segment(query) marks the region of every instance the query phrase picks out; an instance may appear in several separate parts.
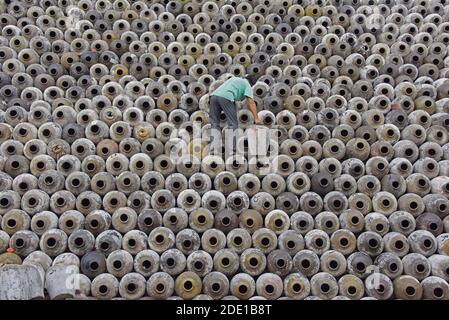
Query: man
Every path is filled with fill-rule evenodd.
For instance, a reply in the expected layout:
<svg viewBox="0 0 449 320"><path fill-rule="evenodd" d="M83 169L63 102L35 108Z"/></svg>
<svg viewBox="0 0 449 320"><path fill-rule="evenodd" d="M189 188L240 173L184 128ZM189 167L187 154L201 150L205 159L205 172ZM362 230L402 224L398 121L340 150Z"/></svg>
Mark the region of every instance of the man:
<svg viewBox="0 0 449 320"><path fill-rule="evenodd" d="M232 142L232 151L235 152L236 146L235 131L238 127L237 108L234 102L245 100L251 113L253 114L255 123L259 125L260 121L257 112L256 104L253 98L253 94L251 86L248 80L249 78L245 79L233 76L227 80L213 92L210 98L210 105L209 116L212 129L211 133L212 139L212 144L215 151L221 140L220 123L221 110L225 114L228 126L231 131L230 139Z"/></svg>

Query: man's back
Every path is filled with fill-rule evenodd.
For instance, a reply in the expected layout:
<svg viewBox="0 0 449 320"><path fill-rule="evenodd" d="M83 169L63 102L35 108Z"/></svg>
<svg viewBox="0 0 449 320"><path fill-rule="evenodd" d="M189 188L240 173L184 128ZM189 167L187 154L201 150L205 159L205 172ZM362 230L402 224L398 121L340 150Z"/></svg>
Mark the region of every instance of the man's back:
<svg viewBox="0 0 449 320"><path fill-rule="evenodd" d="M247 80L237 77L232 77L226 81L211 94L214 96L218 96L227 99L231 101L240 101L245 99L246 97L253 98L252 88Z"/></svg>

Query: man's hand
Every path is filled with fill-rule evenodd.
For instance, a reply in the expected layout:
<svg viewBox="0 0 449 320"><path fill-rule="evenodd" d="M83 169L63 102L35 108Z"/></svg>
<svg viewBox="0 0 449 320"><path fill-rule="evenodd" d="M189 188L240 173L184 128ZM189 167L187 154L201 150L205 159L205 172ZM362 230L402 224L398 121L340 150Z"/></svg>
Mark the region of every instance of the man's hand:
<svg viewBox="0 0 449 320"><path fill-rule="evenodd" d="M252 98L247 97L246 101L249 109L253 115L255 124L260 124L261 122L258 116L256 103L255 102Z"/></svg>

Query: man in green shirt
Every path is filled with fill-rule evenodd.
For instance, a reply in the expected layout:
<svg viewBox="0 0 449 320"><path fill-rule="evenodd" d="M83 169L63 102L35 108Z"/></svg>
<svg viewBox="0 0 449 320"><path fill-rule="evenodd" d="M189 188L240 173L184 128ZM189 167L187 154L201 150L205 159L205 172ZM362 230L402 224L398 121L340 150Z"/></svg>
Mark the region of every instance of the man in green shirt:
<svg viewBox="0 0 449 320"><path fill-rule="evenodd" d="M227 120L228 126L231 130L232 146L232 150L235 151L236 146L235 135L235 131L238 127L237 108L234 101L241 101L246 99L247 104L249 109L253 115L256 124L260 123L255 102L253 98L253 93L249 80L233 76L216 89L212 94L210 98L210 108L209 112L212 129L211 134L214 146L216 147L218 142L221 141L220 127L220 119L221 111L223 111Z"/></svg>

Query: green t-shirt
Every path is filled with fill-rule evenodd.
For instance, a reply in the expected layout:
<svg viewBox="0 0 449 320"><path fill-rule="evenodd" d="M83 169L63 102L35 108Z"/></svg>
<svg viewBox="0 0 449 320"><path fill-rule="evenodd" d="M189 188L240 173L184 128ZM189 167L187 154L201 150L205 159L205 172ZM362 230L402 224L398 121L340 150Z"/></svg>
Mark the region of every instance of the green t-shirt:
<svg viewBox="0 0 449 320"><path fill-rule="evenodd" d="M253 98L253 94L252 89L248 81L244 79L237 77L232 77L226 81L220 86L211 94L214 96L218 96L227 99L231 101L239 101L243 100L247 97Z"/></svg>

